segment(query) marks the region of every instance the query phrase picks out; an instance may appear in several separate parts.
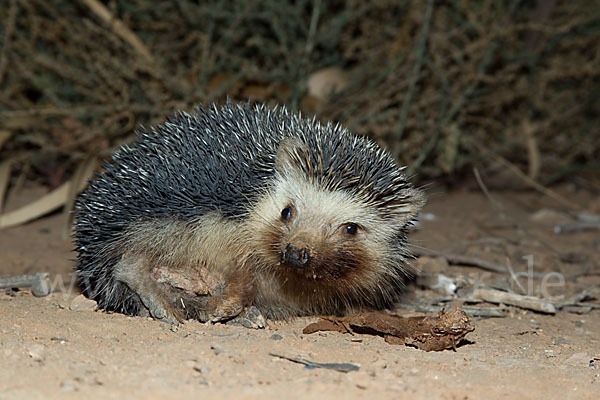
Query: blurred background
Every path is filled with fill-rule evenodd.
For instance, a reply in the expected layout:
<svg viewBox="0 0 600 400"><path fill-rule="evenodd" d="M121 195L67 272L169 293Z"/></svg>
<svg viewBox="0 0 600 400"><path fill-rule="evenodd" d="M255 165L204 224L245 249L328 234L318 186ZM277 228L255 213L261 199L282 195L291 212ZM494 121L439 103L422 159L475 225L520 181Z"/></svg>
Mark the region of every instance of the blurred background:
<svg viewBox="0 0 600 400"><path fill-rule="evenodd" d="M0 196L33 182L51 191L70 181L71 190L64 190L60 202L67 204L101 159L135 138L135 128L160 123L179 109L192 111L195 105L231 100L280 104L326 121L338 121L355 133L369 136L388 148L419 184L433 182L440 186L457 186L473 178L472 167L477 166L492 188L538 188L566 182L599 193L600 141L598 118L600 107L600 4L596 1L523 0L457 1L379 0L216 1L84 0L1 0L0 7Z"/></svg>

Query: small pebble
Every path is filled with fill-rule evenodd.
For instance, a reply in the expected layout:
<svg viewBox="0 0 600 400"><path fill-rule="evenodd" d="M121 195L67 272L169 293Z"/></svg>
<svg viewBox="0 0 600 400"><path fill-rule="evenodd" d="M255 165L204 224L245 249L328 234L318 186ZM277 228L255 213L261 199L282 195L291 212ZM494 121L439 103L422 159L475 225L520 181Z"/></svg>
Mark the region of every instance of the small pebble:
<svg viewBox="0 0 600 400"><path fill-rule="evenodd" d="M98 306L96 302L92 300L88 299L82 294L80 294L73 299L69 305L69 309L73 311L95 311Z"/></svg>
<svg viewBox="0 0 600 400"><path fill-rule="evenodd" d="M61 391L64 392L71 392L79 390L78 386L76 385L74 381L70 379L66 379L65 381L61 383L60 388Z"/></svg>
<svg viewBox="0 0 600 400"><path fill-rule="evenodd" d="M352 381L357 388L363 390L368 390L372 389L374 384L373 381L373 376L372 376L365 372L356 372L348 375L348 379Z"/></svg>
<svg viewBox="0 0 600 400"><path fill-rule="evenodd" d="M275 340L282 340L283 338L284 337L278 334L274 334L270 336L270 339Z"/></svg>
<svg viewBox="0 0 600 400"><path fill-rule="evenodd" d="M209 369L206 367L202 367L198 365L196 365L192 368L196 371L202 374L207 374L209 373Z"/></svg>
<svg viewBox="0 0 600 400"><path fill-rule="evenodd" d="M30 347L28 351L28 355L35 361L40 362L44 361L46 358L46 354L44 346L37 344Z"/></svg>
<svg viewBox="0 0 600 400"><path fill-rule="evenodd" d="M225 350L221 347L215 344L211 344L210 347L213 351L215 355L218 355L224 352Z"/></svg>
<svg viewBox="0 0 600 400"><path fill-rule="evenodd" d="M431 221L435 221L437 218L435 214L431 213L422 213L419 215L419 219L422 220Z"/></svg>
<svg viewBox="0 0 600 400"><path fill-rule="evenodd" d="M43 297L48 295L51 293L52 289L49 283L46 278L41 278L41 277L32 285L31 290L33 295L37 297Z"/></svg>

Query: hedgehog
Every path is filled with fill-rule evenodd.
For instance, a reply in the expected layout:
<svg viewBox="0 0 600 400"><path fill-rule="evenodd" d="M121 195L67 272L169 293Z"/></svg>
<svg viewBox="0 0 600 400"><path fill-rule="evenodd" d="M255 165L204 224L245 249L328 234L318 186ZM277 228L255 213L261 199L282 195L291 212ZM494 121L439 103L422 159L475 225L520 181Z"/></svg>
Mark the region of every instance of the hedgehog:
<svg viewBox="0 0 600 400"><path fill-rule="evenodd" d="M319 315L341 315L367 309L384 309L398 300L407 276L412 274L407 234L425 200L423 192L413 186L390 154L366 137L354 135L338 124L324 124L281 107L272 109L264 105L236 104L229 101L224 105L199 106L194 113L180 112L155 128L138 130L136 143L123 146L104 164L75 202L74 239L78 256L76 270L83 294L96 301L101 309L177 323L187 319L216 322L234 320L252 309L265 318L285 320L296 316Z"/></svg>

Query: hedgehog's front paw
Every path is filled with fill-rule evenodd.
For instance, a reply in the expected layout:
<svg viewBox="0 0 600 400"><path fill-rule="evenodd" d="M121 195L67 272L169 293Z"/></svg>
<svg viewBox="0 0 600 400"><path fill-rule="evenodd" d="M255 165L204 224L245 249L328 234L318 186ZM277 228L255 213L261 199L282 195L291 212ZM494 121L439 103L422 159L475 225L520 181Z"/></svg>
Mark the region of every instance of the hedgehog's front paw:
<svg viewBox="0 0 600 400"><path fill-rule="evenodd" d="M241 313L244 308L239 298L232 296L221 295L211 297L208 303L208 307L209 321L214 323L217 322L221 322L233 319Z"/></svg>
<svg viewBox="0 0 600 400"><path fill-rule="evenodd" d="M184 320L183 314L173 306L159 300L155 296L143 295L139 295L141 300L143 304L146 308L151 316L155 319L165 322L172 325L177 325Z"/></svg>
<svg viewBox="0 0 600 400"><path fill-rule="evenodd" d="M262 314L259 309L254 306L251 306L244 309L238 316L231 320L226 323L229 325L242 326L251 329L264 329L267 325L265 317Z"/></svg>

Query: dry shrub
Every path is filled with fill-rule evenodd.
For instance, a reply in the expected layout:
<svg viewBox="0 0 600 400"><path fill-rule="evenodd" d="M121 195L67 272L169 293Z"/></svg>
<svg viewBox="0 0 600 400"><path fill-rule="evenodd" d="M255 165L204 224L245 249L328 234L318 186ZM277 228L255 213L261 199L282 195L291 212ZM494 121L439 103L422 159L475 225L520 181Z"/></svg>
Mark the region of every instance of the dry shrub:
<svg viewBox="0 0 600 400"><path fill-rule="evenodd" d="M156 2L148 0L122 1L13 0L0 2L0 133L8 138L0 150L1 159L15 157L30 177L44 176L51 181L90 154L106 155L130 139L136 126L160 122L177 109L192 109L196 103L221 102L227 97L279 103L343 123L356 133L368 135L384 144L413 171L426 178L453 175L480 161L485 150L506 158L543 183L551 183L582 169L597 168L600 157L600 136L597 131L600 90L600 9L595 2L577 1L354 1L190 1ZM348 87L325 103L314 101L306 93L306 82L311 73L332 65L343 67L351 77Z"/></svg>

